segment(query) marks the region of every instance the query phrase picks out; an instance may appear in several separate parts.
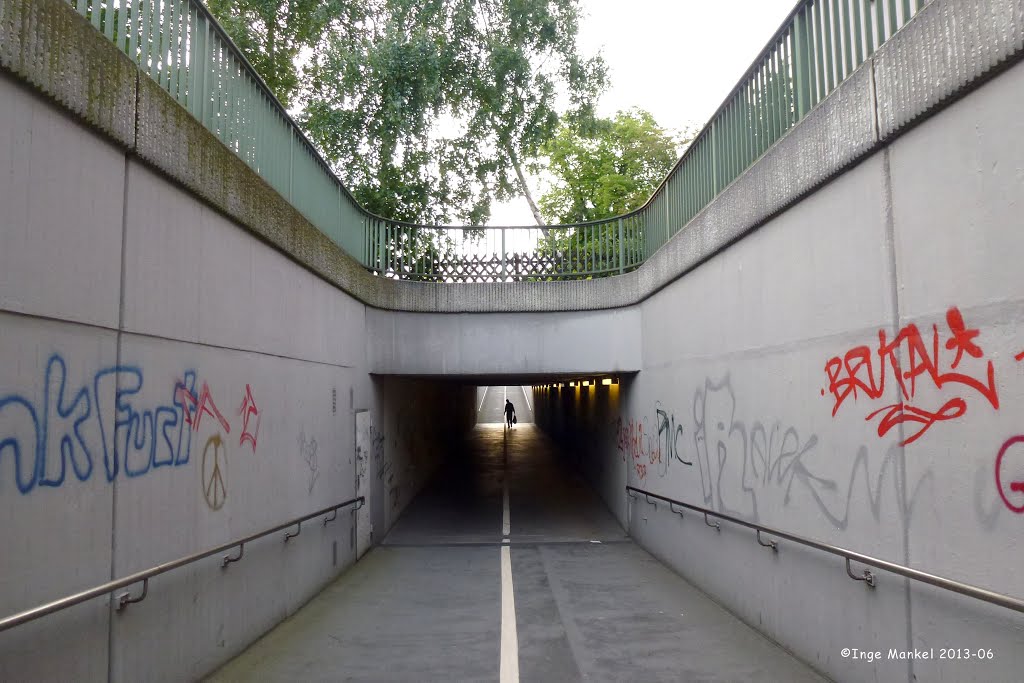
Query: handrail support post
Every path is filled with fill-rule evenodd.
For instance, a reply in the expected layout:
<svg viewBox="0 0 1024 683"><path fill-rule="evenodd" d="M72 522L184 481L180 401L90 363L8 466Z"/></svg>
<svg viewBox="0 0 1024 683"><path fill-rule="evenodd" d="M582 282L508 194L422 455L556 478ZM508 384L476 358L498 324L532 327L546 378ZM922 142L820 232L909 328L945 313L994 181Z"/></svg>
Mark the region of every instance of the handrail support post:
<svg viewBox="0 0 1024 683"><path fill-rule="evenodd" d="M872 588L876 587L876 576L868 569L864 569L862 575L858 577L852 572L851 563L851 558L846 556L846 572L850 578L856 581L864 581L868 586Z"/></svg>
<svg viewBox="0 0 1024 683"><path fill-rule="evenodd" d="M761 534L761 530L757 528L756 533L757 541L761 546L766 547L770 547L774 552L778 553L778 545L777 541L773 540L769 540L767 543L762 541Z"/></svg>
<svg viewBox="0 0 1024 683"><path fill-rule="evenodd" d="M120 612L127 607L127 605L143 601L148 596L148 583L149 579L148 577L143 580L143 587L142 592L137 598L131 598L130 591L127 591L118 596L116 611Z"/></svg>
<svg viewBox="0 0 1024 683"><path fill-rule="evenodd" d="M244 549L245 543L243 542L239 544L239 549L238 553L234 558L228 555L224 555L222 561L222 568L225 568L231 563L239 561L243 557L244 553Z"/></svg>

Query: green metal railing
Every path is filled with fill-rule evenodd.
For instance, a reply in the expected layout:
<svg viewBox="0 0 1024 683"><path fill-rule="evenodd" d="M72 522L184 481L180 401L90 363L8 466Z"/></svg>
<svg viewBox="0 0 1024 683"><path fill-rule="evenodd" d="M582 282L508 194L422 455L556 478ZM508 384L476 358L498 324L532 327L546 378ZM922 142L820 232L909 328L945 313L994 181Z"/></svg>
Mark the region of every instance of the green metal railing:
<svg viewBox="0 0 1024 683"><path fill-rule="evenodd" d="M931 0L801 0L644 206L624 216L579 225L538 227L426 226L388 220L368 213L355 200L207 9L197 0L68 0L70 4L328 237L373 272L386 277L440 282L575 279L619 274L636 268L680 230Z"/></svg>

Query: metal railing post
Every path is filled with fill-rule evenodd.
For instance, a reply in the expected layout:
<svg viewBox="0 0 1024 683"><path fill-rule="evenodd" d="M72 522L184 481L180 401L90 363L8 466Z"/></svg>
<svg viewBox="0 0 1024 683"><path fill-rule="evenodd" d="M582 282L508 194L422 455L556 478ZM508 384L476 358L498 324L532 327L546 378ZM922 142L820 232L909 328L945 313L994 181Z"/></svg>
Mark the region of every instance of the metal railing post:
<svg viewBox="0 0 1024 683"><path fill-rule="evenodd" d="M501 276L503 283L507 276L506 251L506 236L505 234L506 230L503 226L501 229Z"/></svg>
<svg viewBox="0 0 1024 683"><path fill-rule="evenodd" d="M625 259L624 241L623 220L620 216L618 220L618 230L619 246L618 250L619 270L620 274L624 273Z"/></svg>
<svg viewBox="0 0 1024 683"><path fill-rule="evenodd" d="M293 185L294 177L294 150L295 136L293 131L290 131L289 140L289 168L288 201L294 205Z"/></svg>
<svg viewBox="0 0 1024 683"><path fill-rule="evenodd" d="M796 117L798 121L802 119L809 109L810 95L810 89L808 53L806 8L797 13L794 19L794 52L793 56L794 76L794 85L796 92Z"/></svg>

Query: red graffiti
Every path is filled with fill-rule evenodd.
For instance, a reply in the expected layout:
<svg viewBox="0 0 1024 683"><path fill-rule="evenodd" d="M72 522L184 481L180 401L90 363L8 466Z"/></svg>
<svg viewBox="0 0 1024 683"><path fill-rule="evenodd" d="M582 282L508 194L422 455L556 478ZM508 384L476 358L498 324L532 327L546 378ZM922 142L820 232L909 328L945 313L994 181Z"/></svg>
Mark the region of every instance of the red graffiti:
<svg viewBox="0 0 1024 683"><path fill-rule="evenodd" d="M208 384L204 382L198 399L179 382L178 389L178 397L183 407L185 423L191 425L194 429L198 430L204 413L216 419L224 429L226 433L230 433L230 426L215 404L209 390ZM190 405L195 409L195 413L190 409Z"/></svg>
<svg viewBox="0 0 1024 683"><path fill-rule="evenodd" d="M959 418L965 414L967 405L963 397L951 398L935 411L909 404L916 395L918 379L929 380L938 390L948 385L958 385L976 392L998 411L999 405L992 360L987 361L987 372L982 380L961 372L954 372L965 355L981 360L984 353L978 341L980 330L967 327L959 309L953 306L945 313L950 335L943 347L955 354L947 369L943 373L938 325L933 325L931 339L924 338L915 323L901 329L894 339L889 341L885 330L879 330L877 350L864 345L852 348L843 355L830 358L824 367L829 383L828 390L834 398L833 417L851 394L855 402L862 393L869 401L883 397L887 375L891 375L898 385L902 400L872 412L864 419L869 421L882 414L876 431L880 437L899 424L919 425L899 445L909 444L921 437L936 422ZM905 354L908 367L904 371L899 358L901 347Z"/></svg>
<svg viewBox="0 0 1024 683"><path fill-rule="evenodd" d="M995 462L995 479L997 489L1006 507L1017 514L1024 514L1024 495L1015 496L1011 494L1024 494L1024 435L1018 435L1007 440L1000 449ZM1012 457L1005 469L1010 470L1011 477L1004 477L1004 463L1009 453ZM1011 453L1011 447L1017 444L1023 445ZM1015 503L1010 498L1015 498L1019 502Z"/></svg>
<svg viewBox="0 0 1024 683"><path fill-rule="evenodd" d="M628 457L632 461L638 478L645 479L647 472L647 467L661 461L662 455L660 445L652 446L652 438L644 432L645 424L641 421L631 419L624 423L620 417L618 422L617 437L617 447L624 463Z"/></svg>
<svg viewBox="0 0 1024 683"><path fill-rule="evenodd" d="M1024 351L1022 351L1022 352L1014 356L1015 360L1018 362L1024 360Z"/></svg>
<svg viewBox="0 0 1024 683"><path fill-rule="evenodd" d="M250 385L246 384L245 396L239 409L238 414L243 418L243 429L239 439L239 446L248 441L251 445L253 452L255 452L261 416L253 398ZM249 424L252 417L256 418L255 425L251 433L249 430Z"/></svg>

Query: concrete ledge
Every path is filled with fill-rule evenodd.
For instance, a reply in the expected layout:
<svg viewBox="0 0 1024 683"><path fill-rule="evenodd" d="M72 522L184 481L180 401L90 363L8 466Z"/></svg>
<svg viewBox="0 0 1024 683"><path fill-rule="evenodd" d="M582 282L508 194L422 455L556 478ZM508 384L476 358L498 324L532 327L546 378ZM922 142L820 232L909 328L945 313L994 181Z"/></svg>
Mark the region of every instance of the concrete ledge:
<svg viewBox="0 0 1024 683"><path fill-rule="evenodd" d="M983 82L987 76L1024 50L1024 3L1020 0L933 0L911 22L880 48L873 58L878 96L878 119L881 140L886 141L926 114Z"/></svg>
<svg viewBox="0 0 1024 683"><path fill-rule="evenodd" d="M128 149L134 144L136 87L139 72L131 61L63 0L0 0L0 67L32 85L84 121Z"/></svg>

